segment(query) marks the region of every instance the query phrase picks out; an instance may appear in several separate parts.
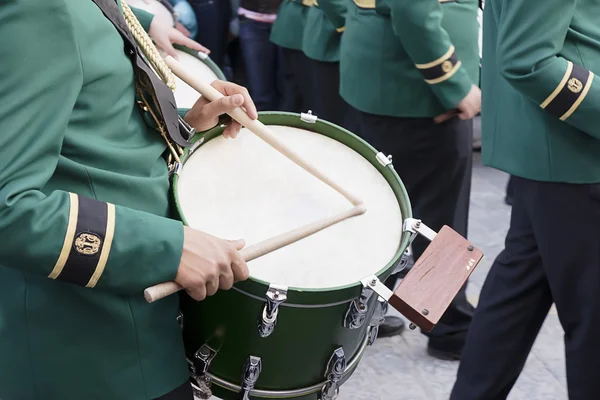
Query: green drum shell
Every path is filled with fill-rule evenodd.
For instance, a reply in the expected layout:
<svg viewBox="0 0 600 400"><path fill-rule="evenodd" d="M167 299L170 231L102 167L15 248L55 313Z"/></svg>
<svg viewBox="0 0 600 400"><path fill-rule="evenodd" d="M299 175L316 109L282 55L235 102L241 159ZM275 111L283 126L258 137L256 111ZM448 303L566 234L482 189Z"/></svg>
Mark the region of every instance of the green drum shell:
<svg viewBox="0 0 600 400"><path fill-rule="evenodd" d="M185 294L181 294L181 309L183 316L183 336L188 358L203 345L207 344L218 352L210 365L209 374L216 378L212 385L215 395L227 400L240 398L233 390L221 388L215 381L222 380L240 386L244 367L250 355L260 357L262 361L262 371L254 389L266 391L287 391L312 387L325 382L325 370L330 357L337 348L343 347L347 363L362 355L369 322L374 311L378 296L374 295L369 298L366 322L358 329L345 328L343 323L351 302L360 296L363 288L360 282L346 286L322 289L288 288L287 300L280 305L276 327L271 335L265 338L260 337L258 327L266 301L266 295L270 283L251 277L246 281L237 283L232 290L219 292L201 302L196 302ZM390 185L395 194L404 219L412 217L410 202L403 184L391 165L383 166L376 158L377 151L357 136L333 124L323 121L312 123L303 121L299 114L287 113L261 112L258 117L265 125L282 125L313 131L339 141L360 154L379 170ZM410 233L404 232L396 254L392 260L374 274L381 280L385 280L393 271L409 244ZM224 128L218 127L193 138L193 143L182 156L182 163L201 145L222 134ZM310 394L298 395L259 395L252 398L276 398L317 399L319 389ZM180 218L187 223L177 200L177 174L173 179L174 200Z"/></svg>

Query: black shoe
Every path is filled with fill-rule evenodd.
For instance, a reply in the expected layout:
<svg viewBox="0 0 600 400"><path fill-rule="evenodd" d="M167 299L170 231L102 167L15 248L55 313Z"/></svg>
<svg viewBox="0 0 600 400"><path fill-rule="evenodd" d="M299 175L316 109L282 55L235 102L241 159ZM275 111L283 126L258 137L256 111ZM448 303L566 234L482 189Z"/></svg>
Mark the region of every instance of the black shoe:
<svg viewBox="0 0 600 400"><path fill-rule="evenodd" d="M399 335L403 331L405 327L405 323L403 319L399 317L393 316L386 316L384 321L379 327L377 338L389 337Z"/></svg>
<svg viewBox="0 0 600 400"><path fill-rule="evenodd" d="M463 348L465 343L465 339L464 335L459 335L462 337L456 337L451 340L447 339L443 340L437 340L430 337L428 345L427 352L430 356L441 360L452 361L457 361L461 359L462 353Z"/></svg>

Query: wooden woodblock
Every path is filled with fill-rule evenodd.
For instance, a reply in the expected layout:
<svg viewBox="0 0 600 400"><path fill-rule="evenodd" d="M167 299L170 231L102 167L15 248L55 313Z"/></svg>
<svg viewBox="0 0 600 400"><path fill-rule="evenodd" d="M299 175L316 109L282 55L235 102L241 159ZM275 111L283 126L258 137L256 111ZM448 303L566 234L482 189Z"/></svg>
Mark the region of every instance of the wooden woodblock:
<svg viewBox="0 0 600 400"><path fill-rule="evenodd" d="M436 325L450 304L484 255L466 239L449 227L444 226L404 278L389 300L390 304L416 325L428 333Z"/></svg>

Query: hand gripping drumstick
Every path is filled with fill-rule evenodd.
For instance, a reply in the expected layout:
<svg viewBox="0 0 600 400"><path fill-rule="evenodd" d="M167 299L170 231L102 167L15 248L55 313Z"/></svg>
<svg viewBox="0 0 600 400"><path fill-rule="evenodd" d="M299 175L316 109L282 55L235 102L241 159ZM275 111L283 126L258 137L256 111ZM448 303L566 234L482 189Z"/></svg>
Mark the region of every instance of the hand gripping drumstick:
<svg viewBox="0 0 600 400"><path fill-rule="evenodd" d="M277 140L274 133L266 126L257 120L253 120L239 107L229 114L229 115L278 151L295 163L341 194L356 207L332 217L306 225L249 247L240 251L242 257L247 262L264 255L302 239L345 219L362 214L367 211L363 202L334 182L309 163L303 159L296 153ZM215 102L224 95L211 86L197 79L189 73L176 61L168 55L165 60L167 64L177 76L208 99ZM183 288L175 282L166 282L146 289L144 294L147 301L152 302L173 294Z"/></svg>
<svg viewBox="0 0 600 400"><path fill-rule="evenodd" d="M241 107L239 107L228 114L235 120L252 132L279 152L314 176L341 194L355 206L363 203L362 200L347 191L328 177L291 149L286 146L277 139L275 133L268 127L258 120L252 120ZM225 96L210 85L198 79L184 68L180 63L170 56L166 56L165 61L174 74L209 100L215 101Z"/></svg>
<svg viewBox="0 0 600 400"><path fill-rule="evenodd" d="M367 211L363 203L351 209L332 217L311 223L291 231L282 234L241 250L240 253L243 259L247 262L267 254L311 235L348 218L362 214ZM144 292L145 299L150 303L158 300L175 293L183 288L177 283L172 281L156 285L146 289Z"/></svg>

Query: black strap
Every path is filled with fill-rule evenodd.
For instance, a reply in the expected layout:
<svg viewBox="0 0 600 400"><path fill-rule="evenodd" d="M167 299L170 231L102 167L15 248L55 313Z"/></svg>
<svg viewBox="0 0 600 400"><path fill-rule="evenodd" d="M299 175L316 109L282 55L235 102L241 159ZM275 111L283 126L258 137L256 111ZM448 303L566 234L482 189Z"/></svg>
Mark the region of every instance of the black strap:
<svg viewBox="0 0 600 400"><path fill-rule="evenodd" d="M117 29L123 38L125 47L124 49L129 55L132 61L137 79L142 82L146 83L144 89L149 90L156 99L158 104L159 112L163 119L165 126L170 137L173 141L181 146L188 146L188 138L184 138L180 130L180 120L174 96L170 88L163 82L159 78L152 70L143 56L139 47L135 41L119 8L115 0L92 0L101 10L107 19L109 19Z"/></svg>

